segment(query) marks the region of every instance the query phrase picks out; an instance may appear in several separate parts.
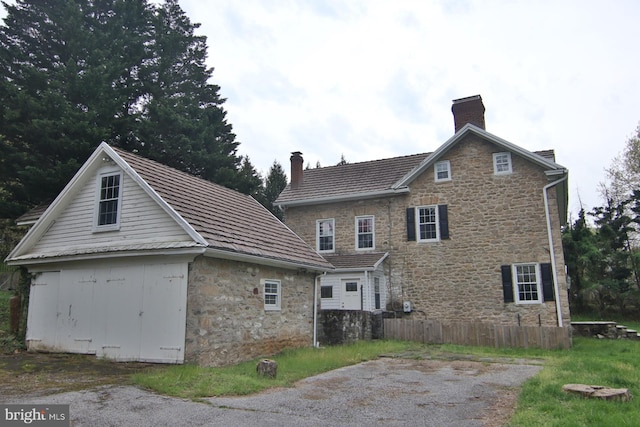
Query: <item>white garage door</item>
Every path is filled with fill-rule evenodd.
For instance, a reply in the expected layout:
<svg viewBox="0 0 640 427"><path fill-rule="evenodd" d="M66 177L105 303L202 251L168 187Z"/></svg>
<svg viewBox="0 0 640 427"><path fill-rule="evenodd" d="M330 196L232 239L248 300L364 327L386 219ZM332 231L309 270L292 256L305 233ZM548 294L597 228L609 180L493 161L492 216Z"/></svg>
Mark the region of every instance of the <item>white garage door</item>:
<svg viewBox="0 0 640 427"><path fill-rule="evenodd" d="M121 361L135 360L168 363L182 363L184 359L187 279L187 263L139 264L112 263L112 265L95 268L74 268L53 272L43 272L36 276L31 287L27 334L29 349L92 354Z"/></svg>

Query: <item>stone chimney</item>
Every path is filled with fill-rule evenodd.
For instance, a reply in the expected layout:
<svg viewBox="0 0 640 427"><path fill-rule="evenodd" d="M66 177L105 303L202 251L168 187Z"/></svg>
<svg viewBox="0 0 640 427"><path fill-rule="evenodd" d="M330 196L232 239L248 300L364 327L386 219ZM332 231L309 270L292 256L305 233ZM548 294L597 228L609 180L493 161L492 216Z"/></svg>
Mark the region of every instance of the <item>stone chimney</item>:
<svg viewBox="0 0 640 427"><path fill-rule="evenodd" d="M290 158L291 164L291 188L295 189L299 188L303 181L303 160L302 153L298 151L293 152Z"/></svg>
<svg viewBox="0 0 640 427"><path fill-rule="evenodd" d="M454 100L453 99L452 112L454 116L455 132L457 133L465 124L470 123L479 127L484 130L486 129L484 116L485 108L480 95L476 95L468 97Z"/></svg>

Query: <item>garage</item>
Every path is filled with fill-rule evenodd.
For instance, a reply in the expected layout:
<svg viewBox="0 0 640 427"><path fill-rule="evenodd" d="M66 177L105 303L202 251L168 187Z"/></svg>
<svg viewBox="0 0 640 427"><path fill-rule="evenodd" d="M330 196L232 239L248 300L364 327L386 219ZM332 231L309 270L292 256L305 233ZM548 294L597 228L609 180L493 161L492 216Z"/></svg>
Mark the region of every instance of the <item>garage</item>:
<svg viewBox="0 0 640 427"><path fill-rule="evenodd" d="M31 285L26 339L30 350L94 354L99 357L122 361L140 361L170 363L183 363L184 357L188 262L174 263L142 262L138 263L110 261L107 265L99 266L94 262L89 269L79 265L57 271L42 271L36 273Z"/></svg>

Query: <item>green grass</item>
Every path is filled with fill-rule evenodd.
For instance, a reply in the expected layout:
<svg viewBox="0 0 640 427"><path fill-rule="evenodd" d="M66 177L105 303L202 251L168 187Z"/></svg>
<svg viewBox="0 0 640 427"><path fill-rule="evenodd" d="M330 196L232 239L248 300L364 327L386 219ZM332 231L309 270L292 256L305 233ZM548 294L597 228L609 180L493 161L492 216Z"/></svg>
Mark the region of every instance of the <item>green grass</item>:
<svg viewBox="0 0 640 427"><path fill-rule="evenodd" d="M584 398L563 392L562 385L572 383L606 386L616 388L628 388L632 395L640 396L640 342L625 340L599 340L577 337L571 350L503 349L446 345L426 345L395 341L375 341L317 349L309 348L287 351L273 357L278 363L278 379L258 378L255 371L256 361L220 368L207 368L190 365L173 366L147 373L135 374L133 380L137 384L163 394L195 399L200 397L249 394L273 387L290 387L298 380L326 371L376 358L381 354L388 353L419 359L444 359L469 358L481 360L509 358L544 359L544 366L539 374L525 382L522 388L515 414L508 425L510 427L551 426L640 426L640 398L627 402L605 401Z"/></svg>
<svg viewBox="0 0 640 427"><path fill-rule="evenodd" d="M285 351L273 357L278 363L277 379L259 378L256 373L256 360L228 367L210 368L188 365L176 365L152 372L135 374L133 378L134 383L160 393L186 398L194 398L229 395L244 395L253 393L272 387L290 387L298 380L334 369L374 359L385 353L396 353L421 348L420 344L396 341L379 340L381 341L361 342L350 345L321 348L305 348Z"/></svg>
<svg viewBox="0 0 640 427"><path fill-rule="evenodd" d="M632 395L640 396L640 361L638 357L640 342L625 340L598 340L587 338L574 338L574 346L570 350L557 352L546 358L545 367L538 375L525 383L520 394L518 408L509 426L640 426L640 402L637 398L627 402L604 401L584 398L562 392L562 385L570 383L606 386L616 388L628 388Z"/></svg>

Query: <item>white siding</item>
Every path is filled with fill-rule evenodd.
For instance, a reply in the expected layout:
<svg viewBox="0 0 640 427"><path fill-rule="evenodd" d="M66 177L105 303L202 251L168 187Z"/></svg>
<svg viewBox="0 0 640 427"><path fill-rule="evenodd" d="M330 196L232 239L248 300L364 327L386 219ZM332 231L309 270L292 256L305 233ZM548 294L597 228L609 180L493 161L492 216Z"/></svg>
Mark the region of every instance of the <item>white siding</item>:
<svg viewBox="0 0 640 427"><path fill-rule="evenodd" d="M100 170L89 176L85 184L72 201L45 233L31 251L38 253L54 252L62 248L77 248L97 246L107 246L112 242L116 242L120 245L160 242L183 242L192 240L190 236L150 197L127 175L123 173L120 229L116 231L94 232L93 227L96 204L96 178Z"/></svg>
<svg viewBox="0 0 640 427"><path fill-rule="evenodd" d="M363 295L362 304L363 311L376 311L375 304L375 299L374 278L378 277L380 281L380 310L385 310L386 304L386 278L381 266L376 271L365 274L365 272L357 273L344 273L328 274L321 277L320 286L331 286L333 289L333 298L321 298L320 306L322 310L340 310L345 309L344 305L345 301L342 301L344 280L354 281L358 281L358 286L362 285L362 291Z"/></svg>
<svg viewBox="0 0 640 427"><path fill-rule="evenodd" d="M120 361L138 361L173 363L183 363L184 357L188 263L132 262L111 261L107 264L78 264L57 272L47 272L37 275L31 286L27 339L29 349L91 354Z"/></svg>

